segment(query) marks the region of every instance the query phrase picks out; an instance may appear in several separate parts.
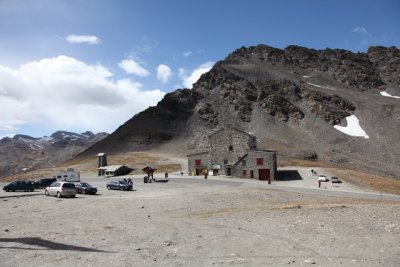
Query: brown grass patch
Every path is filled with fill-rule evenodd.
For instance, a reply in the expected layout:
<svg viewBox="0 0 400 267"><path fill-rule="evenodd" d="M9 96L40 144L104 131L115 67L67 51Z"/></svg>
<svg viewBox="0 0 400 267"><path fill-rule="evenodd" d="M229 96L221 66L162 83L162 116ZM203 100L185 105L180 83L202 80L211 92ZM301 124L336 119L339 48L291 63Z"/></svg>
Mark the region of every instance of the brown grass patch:
<svg viewBox="0 0 400 267"><path fill-rule="evenodd" d="M383 192L387 193L396 194L400 195L400 180L383 177L377 175L364 173L356 170L342 169L336 169L332 171L338 175L343 180L351 183L361 187L366 187L374 190Z"/></svg>
<svg viewBox="0 0 400 267"><path fill-rule="evenodd" d="M309 160L295 159L280 157L278 157L278 167L292 166L309 167L314 167L329 168L333 168L336 166L335 165L328 163L316 160Z"/></svg>

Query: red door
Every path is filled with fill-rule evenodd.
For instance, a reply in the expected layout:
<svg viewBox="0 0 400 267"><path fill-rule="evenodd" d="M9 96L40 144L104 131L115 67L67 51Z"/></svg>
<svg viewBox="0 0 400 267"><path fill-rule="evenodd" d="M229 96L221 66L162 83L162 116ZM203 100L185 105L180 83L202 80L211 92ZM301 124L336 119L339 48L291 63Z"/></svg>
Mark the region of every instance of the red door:
<svg viewBox="0 0 400 267"><path fill-rule="evenodd" d="M270 180L270 169L259 169L259 180Z"/></svg>
<svg viewBox="0 0 400 267"><path fill-rule="evenodd" d="M252 169L250 172L250 178L254 178L254 171Z"/></svg>

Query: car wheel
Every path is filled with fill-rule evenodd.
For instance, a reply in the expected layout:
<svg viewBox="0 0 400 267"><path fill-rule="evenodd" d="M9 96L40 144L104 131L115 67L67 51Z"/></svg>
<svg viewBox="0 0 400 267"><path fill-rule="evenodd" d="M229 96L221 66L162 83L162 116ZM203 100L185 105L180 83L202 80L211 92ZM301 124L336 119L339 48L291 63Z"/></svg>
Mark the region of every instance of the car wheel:
<svg viewBox="0 0 400 267"><path fill-rule="evenodd" d="M33 189L29 190L32 192L35 190Z"/></svg>
<svg viewBox="0 0 400 267"><path fill-rule="evenodd" d="M73 198L74 198L77 196L75 195L70 196Z"/></svg>
<svg viewBox="0 0 400 267"><path fill-rule="evenodd" d="M47 190L45 190L45 195L48 196L49 196L49 194Z"/></svg>
<svg viewBox="0 0 400 267"><path fill-rule="evenodd" d="M4 191L8 192L11 190L7 189Z"/></svg>
<svg viewBox="0 0 400 267"><path fill-rule="evenodd" d="M61 196L60 192L57 192L57 198L61 198Z"/></svg>
<svg viewBox="0 0 400 267"><path fill-rule="evenodd" d="M122 187L120 187L120 190L123 191L125 189Z"/></svg>
<svg viewBox="0 0 400 267"><path fill-rule="evenodd" d="M111 190L111 186L107 186L107 189L110 190Z"/></svg>

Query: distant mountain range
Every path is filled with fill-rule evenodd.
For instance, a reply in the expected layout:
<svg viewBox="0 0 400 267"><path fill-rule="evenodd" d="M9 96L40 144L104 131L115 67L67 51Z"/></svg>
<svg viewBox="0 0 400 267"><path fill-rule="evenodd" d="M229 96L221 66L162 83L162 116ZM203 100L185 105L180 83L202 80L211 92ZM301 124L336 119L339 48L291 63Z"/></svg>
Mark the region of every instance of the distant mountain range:
<svg viewBox="0 0 400 267"><path fill-rule="evenodd" d="M400 50L395 47L370 47L366 53L356 53L340 49L330 49L318 50L297 46L290 46L284 49L279 49L264 45L238 49L216 64L195 83L192 89L179 89L166 95L155 107L151 107L133 117L106 138L81 153L77 158L90 157L99 152L123 153L124 151L163 150L173 153L190 153L206 150L208 145L208 135L218 128L231 127L244 130L258 136L258 147L277 149L279 157L307 159L317 159L334 165L357 169L394 177L400 177Z"/></svg>
<svg viewBox="0 0 400 267"><path fill-rule="evenodd" d="M89 131L82 133L76 133L64 131L57 131L49 137L39 137L39 138L21 134L17 134L12 138L7 137L0 140L0 177L8 176L25 171L34 170L47 167L52 167L78 154L90 146L109 135L106 133L101 133L95 134Z"/></svg>

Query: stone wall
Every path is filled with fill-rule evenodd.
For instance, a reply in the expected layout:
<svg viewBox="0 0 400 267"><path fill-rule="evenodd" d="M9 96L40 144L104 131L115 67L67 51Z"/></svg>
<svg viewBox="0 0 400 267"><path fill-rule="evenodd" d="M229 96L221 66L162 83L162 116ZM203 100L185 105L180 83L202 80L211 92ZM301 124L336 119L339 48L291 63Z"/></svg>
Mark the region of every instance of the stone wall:
<svg viewBox="0 0 400 267"><path fill-rule="evenodd" d="M246 154L249 149L256 149L256 140L255 136L240 130L228 128L225 129L222 129L210 135L209 139L211 148L210 155L211 164L217 164L221 166L221 171L220 169L219 174L225 174L227 164L232 164L237 162L239 158Z"/></svg>
<svg viewBox="0 0 400 267"><path fill-rule="evenodd" d="M188 155L188 173L189 175L193 175L193 172L196 176L197 175L201 174L201 171L206 167L210 170L211 163L210 160L210 156L209 152L203 152L201 153L197 153ZM200 160L201 162L201 164L200 165L196 165L196 160ZM197 169L197 174L196 172Z"/></svg>
<svg viewBox="0 0 400 267"><path fill-rule="evenodd" d="M260 179L259 174L259 169L270 169L270 174L271 180L275 180L277 173L277 158L276 151L264 150L249 150L245 156L231 168L231 175L237 177L244 177L249 178ZM257 159L263 159L263 165L257 165ZM251 177L251 171L253 171L253 177ZM242 172L245 171L246 175Z"/></svg>

